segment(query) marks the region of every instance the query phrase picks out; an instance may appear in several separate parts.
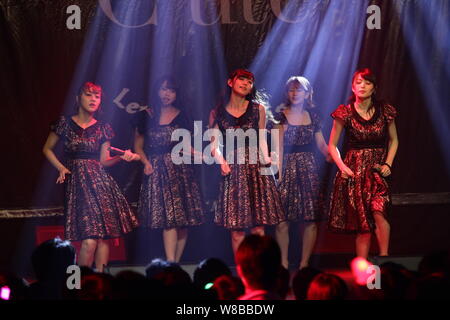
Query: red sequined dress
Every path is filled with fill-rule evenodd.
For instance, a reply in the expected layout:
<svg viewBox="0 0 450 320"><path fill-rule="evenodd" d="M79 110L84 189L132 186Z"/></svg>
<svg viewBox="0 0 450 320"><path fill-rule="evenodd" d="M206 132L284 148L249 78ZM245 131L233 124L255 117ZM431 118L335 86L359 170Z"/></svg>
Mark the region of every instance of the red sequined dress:
<svg viewBox="0 0 450 320"><path fill-rule="evenodd" d="M376 105L373 117L368 120L363 119L357 112L353 104L348 105L341 105L330 115L335 119L339 119L344 123L345 135L345 147L347 151L343 162L354 172L355 176L349 179L344 179L340 171L336 174L331 201L328 225L331 231L351 233L361 233L372 232L375 228L373 212L378 211L386 215L386 208L390 200L389 186L385 178L378 173L373 166L383 164L387 155L388 133L388 125L395 119L397 112L391 105L385 104Z"/></svg>

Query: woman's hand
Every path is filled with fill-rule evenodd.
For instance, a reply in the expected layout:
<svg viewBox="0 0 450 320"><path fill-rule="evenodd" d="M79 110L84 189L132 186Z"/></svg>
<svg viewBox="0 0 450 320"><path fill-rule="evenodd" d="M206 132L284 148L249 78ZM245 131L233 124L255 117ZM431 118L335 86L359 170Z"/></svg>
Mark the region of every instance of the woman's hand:
<svg viewBox="0 0 450 320"><path fill-rule="evenodd" d="M71 173L67 168L63 167L63 168L59 170L59 176L56 181L57 185L58 184L64 183L65 179L65 175L67 174L71 174Z"/></svg>
<svg viewBox="0 0 450 320"><path fill-rule="evenodd" d="M226 161L225 162L221 164L221 174L224 176L229 175L231 171L230 167Z"/></svg>
<svg viewBox="0 0 450 320"><path fill-rule="evenodd" d="M193 155L194 161L198 159L204 161L205 157L205 156L202 152L196 151L198 150L193 149L191 152L192 157Z"/></svg>
<svg viewBox="0 0 450 320"><path fill-rule="evenodd" d="M120 156L120 158L128 162L141 159L139 155L134 153L129 150L131 149L127 149L124 154L125 155Z"/></svg>
<svg viewBox="0 0 450 320"><path fill-rule="evenodd" d="M384 164L378 165L380 164L375 164L373 168L378 172L379 172L381 176L386 177L390 175L391 173L390 167L388 165Z"/></svg>
<svg viewBox="0 0 450 320"><path fill-rule="evenodd" d="M268 167L272 165L272 162L276 162L276 156L277 158L276 152L272 151L270 156L263 155L262 157L261 164L266 167L266 166Z"/></svg>
<svg viewBox="0 0 450 320"><path fill-rule="evenodd" d="M144 169L144 173L145 175L149 175L153 173L154 171L154 169L152 165L150 164L152 163L147 162L149 163L145 164Z"/></svg>
<svg viewBox="0 0 450 320"><path fill-rule="evenodd" d="M279 170L278 174L277 185L280 185L281 184L283 179L282 180L283 176L282 178L282 174Z"/></svg>
<svg viewBox="0 0 450 320"><path fill-rule="evenodd" d="M379 167L379 171L382 176L385 177L389 176L391 173L390 167L388 165L384 164Z"/></svg>
<svg viewBox="0 0 450 320"><path fill-rule="evenodd" d="M354 177L354 174L352 170L346 166L342 169L341 170L341 174L342 178L347 179L351 177Z"/></svg>
<svg viewBox="0 0 450 320"><path fill-rule="evenodd" d="M279 157L277 152L275 151L271 151L270 156L270 160L271 164L273 162L277 164L278 164L279 160Z"/></svg>

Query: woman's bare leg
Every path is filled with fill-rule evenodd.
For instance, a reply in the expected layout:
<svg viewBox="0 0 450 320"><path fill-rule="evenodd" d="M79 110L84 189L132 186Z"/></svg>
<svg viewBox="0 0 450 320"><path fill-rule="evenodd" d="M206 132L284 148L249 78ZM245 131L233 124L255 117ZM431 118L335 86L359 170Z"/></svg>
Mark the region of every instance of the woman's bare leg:
<svg viewBox="0 0 450 320"><path fill-rule="evenodd" d="M96 253L95 254L95 265L98 272L103 272L104 270L104 266L108 265L109 251L109 245L107 241L102 240L98 240Z"/></svg>
<svg viewBox="0 0 450 320"><path fill-rule="evenodd" d="M384 216L382 212L376 212L375 211L374 216L376 227L375 232L377 239L379 247L380 252L379 253L380 256L387 256L389 251L390 228L390 225Z"/></svg>
<svg viewBox="0 0 450 320"><path fill-rule="evenodd" d="M288 260L289 240L289 224L287 221L283 221L277 225L275 231L275 235L276 241L277 241L280 248L281 254L281 258L282 264L284 268L288 269L289 264Z"/></svg>
<svg viewBox="0 0 450 320"><path fill-rule="evenodd" d="M233 253L236 254L238 248L242 241L244 240L245 236L245 232L243 231L231 231L231 236Z"/></svg>
<svg viewBox="0 0 450 320"><path fill-rule="evenodd" d="M371 239L371 233L361 233L356 236L356 255L365 259L369 258L368 257L370 247Z"/></svg>
<svg viewBox="0 0 450 320"><path fill-rule="evenodd" d="M78 265L82 266L86 266L90 268L91 268L94 261L94 256L97 246L97 240L93 239L84 239L86 240L82 240L80 251L78 259Z"/></svg>
<svg viewBox="0 0 450 320"><path fill-rule="evenodd" d="M176 228L171 228L169 229L164 229L163 232L163 240L166 257L167 262L168 261L175 262L176 260L177 237L177 232Z"/></svg>
<svg viewBox="0 0 450 320"><path fill-rule="evenodd" d="M301 269L305 267L309 266L309 261L313 251L316 242L317 236L317 223L313 222L310 222L305 224L303 232L302 255L302 256L299 268Z"/></svg>
<svg viewBox="0 0 450 320"><path fill-rule="evenodd" d="M188 231L187 228L178 228L177 231L177 242L176 247L175 262L179 262L183 253L187 240L188 235Z"/></svg>

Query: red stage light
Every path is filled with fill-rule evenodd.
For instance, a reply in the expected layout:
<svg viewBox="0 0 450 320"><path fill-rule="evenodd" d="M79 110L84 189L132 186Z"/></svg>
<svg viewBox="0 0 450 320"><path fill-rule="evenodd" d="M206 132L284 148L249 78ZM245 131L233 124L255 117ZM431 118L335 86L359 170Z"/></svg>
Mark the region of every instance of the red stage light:
<svg viewBox="0 0 450 320"><path fill-rule="evenodd" d="M353 259L351 263L351 267L352 273L357 284L362 285L363 285L367 284L367 280L370 275L367 271L367 270L372 264L365 259L361 257L358 257Z"/></svg>

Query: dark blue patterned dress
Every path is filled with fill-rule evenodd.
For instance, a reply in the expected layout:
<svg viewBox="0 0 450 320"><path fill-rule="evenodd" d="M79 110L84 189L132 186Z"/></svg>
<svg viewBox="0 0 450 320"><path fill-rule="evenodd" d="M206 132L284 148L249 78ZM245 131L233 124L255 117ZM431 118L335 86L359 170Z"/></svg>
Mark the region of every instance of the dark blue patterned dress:
<svg viewBox="0 0 450 320"><path fill-rule="evenodd" d="M247 142L241 153L245 158L244 163L238 164L239 163L229 164L231 173L224 177L220 184L220 189L218 202L215 214L215 223L229 229L241 229L250 228L267 225L275 225L286 220L279 193L276 187L274 175L261 175L261 166L258 157L256 156L257 163L253 164L250 163L250 155L257 155L258 153L258 146L250 146ZM225 110L217 116L217 123L226 143L226 129L240 129L245 130L252 129L258 132L259 126L259 105L255 103L250 102L247 107L246 112L241 116L237 118L231 115ZM235 151L235 162L238 153L236 149L232 150L229 146L225 153ZM225 142L225 149L228 147Z"/></svg>
<svg viewBox="0 0 450 320"><path fill-rule="evenodd" d="M282 125L287 125L287 129L284 132L284 140L282 173L282 177L279 188L283 205L289 221L302 221L309 222L321 220L324 209L324 197L318 171L318 164L314 154L316 149L315 140L315 134L321 131L321 123L318 114L312 110L308 109L309 114L311 119L311 123L307 125L294 125L290 124L282 110L274 114L274 118Z"/></svg>
<svg viewBox="0 0 450 320"><path fill-rule="evenodd" d="M189 129L189 124L183 112L179 113L170 124L160 125L143 111L142 116L137 122L137 131L144 136L145 146L145 153L154 170L150 175L144 177L141 187L138 208L138 216L142 225L151 228L179 228L199 225L204 222L204 217L201 193L197 178L194 173L192 165L183 163L175 164L172 160L171 155L172 147L179 143L170 140L175 129Z"/></svg>
<svg viewBox="0 0 450 320"><path fill-rule="evenodd" d="M119 237L129 232L138 225L137 220L116 182L105 170L99 161L101 145L106 141L112 140L114 134L110 124L99 121L85 129L80 127L69 117L62 117L51 125L51 131L55 132L64 142L64 152L67 159L66 167L72 173L66 176L65 187L65 201L64 205L65 215L65 238L74 241L89 239L105 239Z"/></svg>

